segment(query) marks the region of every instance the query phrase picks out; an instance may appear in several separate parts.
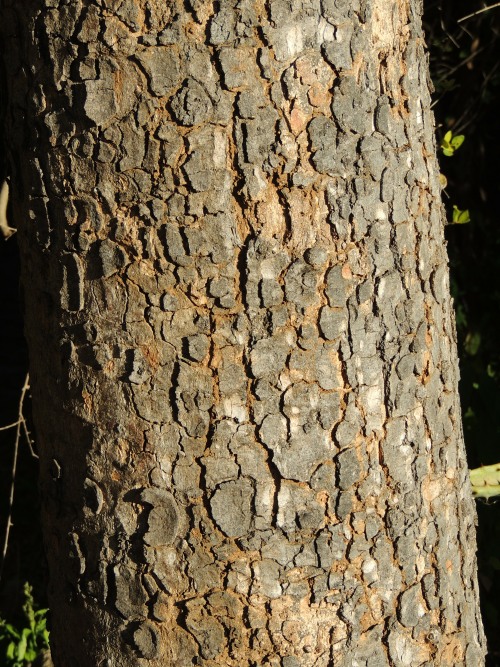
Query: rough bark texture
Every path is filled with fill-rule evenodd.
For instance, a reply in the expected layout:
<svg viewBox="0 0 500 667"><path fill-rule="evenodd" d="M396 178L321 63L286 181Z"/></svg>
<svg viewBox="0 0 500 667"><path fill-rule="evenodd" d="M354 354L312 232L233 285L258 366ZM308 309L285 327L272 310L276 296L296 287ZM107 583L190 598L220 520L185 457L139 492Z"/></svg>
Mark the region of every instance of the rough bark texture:
<svg viewBox="0 0 500 667"><path fill-rule="evenodd" d="M475 572L474 508L468 485L457 390L457 363L434 138L418 0L238 0L215 3L202 0L33 0L28 4L4 0L4 46L10 81L10 126L14 217L23 254L23 280L39 448L46 543L50 562L54 661L57 667L276 666L284 667L482 665L484 649Z"/></svg>

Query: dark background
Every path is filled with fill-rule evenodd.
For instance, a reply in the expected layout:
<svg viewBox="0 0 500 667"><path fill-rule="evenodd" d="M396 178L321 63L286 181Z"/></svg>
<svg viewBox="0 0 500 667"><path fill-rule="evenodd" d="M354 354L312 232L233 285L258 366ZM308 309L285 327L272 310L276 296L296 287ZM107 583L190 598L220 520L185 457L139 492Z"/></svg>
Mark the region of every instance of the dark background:
<svg viewBox="0 0 500 667"><path fill-rule="evenodd" d="M438 143L448 129L465 136L465 142L452 158L440 155L441 170L448 180L443 198L451 221L453 205L470 212L469 224L447 226L446 231L457 320L461 374L460 386L466 443L470 468L500 462L500 138L500 7L491 9L461 23L457 20L485 6L476 0L426 0L424 21L430 55L431 75L436 89L433 95ZM18 467L15 482L15 499L8 553L0 586L0 616L16 623L23 600L23 583L28 580L34 587L35 600L45 607L46 568L38 519L37 464L25 441L20 444ZM0 236L0 426L16 421L20 393L27 370L27 354L24 342L18 290L19 264L15 234L6 242ZM500 666L500 504L478 502L479 575L483 616L489 646L488 667ZM15 432L0 431L0 555L3 545L13 461ZM30 408L28 399L26 406L28 421Z"/></svg>

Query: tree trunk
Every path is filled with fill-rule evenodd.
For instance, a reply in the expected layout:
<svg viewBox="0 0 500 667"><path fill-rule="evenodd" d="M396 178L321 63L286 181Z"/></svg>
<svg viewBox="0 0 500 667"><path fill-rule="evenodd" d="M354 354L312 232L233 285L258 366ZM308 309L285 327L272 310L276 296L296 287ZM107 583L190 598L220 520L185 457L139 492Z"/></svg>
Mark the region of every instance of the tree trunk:
<svg viewBox="0 0 500 667"><path fill-rule="evenodd" d="M23 286L40 465L44 531L51 572L52 651L56 667L277 666L283 667L481 665L485 656L475 569L474 507L468 482L457 388L457 361L434 136L418 0L209 1L205 0L32 0L29 4L4 0L3 37L10 101L8 124L13 214L23 258Z"/></svg>

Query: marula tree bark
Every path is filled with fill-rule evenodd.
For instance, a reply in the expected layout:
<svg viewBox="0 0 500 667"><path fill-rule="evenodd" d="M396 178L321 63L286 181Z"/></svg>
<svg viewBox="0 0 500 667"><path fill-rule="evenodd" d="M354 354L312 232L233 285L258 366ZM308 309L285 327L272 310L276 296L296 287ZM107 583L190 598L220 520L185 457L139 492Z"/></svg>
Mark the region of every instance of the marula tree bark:
<svg viewBox="0 0 500 667"><path fill-rule="evenodd" d="M482 665L484 651L475 570L474 508L467 478L457 388L457 361L419 0L271 0L171 0L33 0L28 4L4 0L3 42L10 100L8 121L13 209L23 260L23 285L38 443L45 538L50 566L53 658L57 667L277 665L284 667Z"/></svg>

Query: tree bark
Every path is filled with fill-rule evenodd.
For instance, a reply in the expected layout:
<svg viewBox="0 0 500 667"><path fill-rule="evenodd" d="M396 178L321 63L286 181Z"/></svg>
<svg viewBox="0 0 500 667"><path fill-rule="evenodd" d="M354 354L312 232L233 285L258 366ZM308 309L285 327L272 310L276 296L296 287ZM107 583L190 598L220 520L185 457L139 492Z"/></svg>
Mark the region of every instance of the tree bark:
<svg viewBox="0 0 500 667"><path fill-rule="evenodd" d="M419 0L206 1L202 0L33 0L28 4L4 0L4 55L9 87L8 135L10 148L13 221L18 227L40 470L44 531L51 573L52 652L56 667L279 665L283 667L481 665L485 656L475 569L475 511L468 482L457 388L457 360L434 137Z"/></svg>

